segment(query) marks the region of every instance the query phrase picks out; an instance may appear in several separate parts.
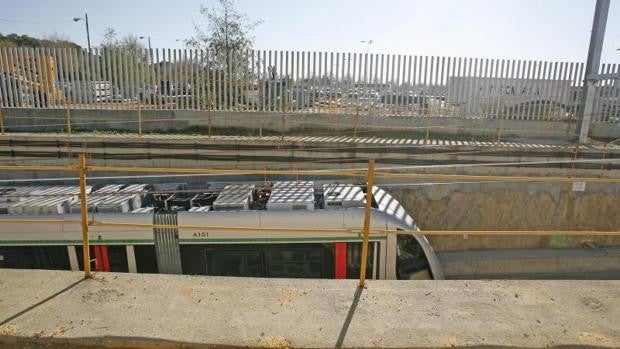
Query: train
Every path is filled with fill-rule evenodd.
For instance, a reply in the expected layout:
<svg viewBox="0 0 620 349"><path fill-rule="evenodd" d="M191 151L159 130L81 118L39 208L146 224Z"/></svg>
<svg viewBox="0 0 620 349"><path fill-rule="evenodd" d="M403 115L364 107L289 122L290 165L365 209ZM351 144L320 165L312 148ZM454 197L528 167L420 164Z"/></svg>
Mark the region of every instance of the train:
<svg viewBox="0 0 620 349"><path fill-rule="evenodd" d="M281 182L213 184L199 190L176 183L166 185L118 184L87 188L91 268L99 272L157 273L249 277L354 279L360 277L362 237L360 232L364 219L367 186L363 184L316 183L312 181L279 181ZM80 214L79 188L68 186L32 186L28 187L0 187L0 268L31 268L36 269L83 270L82 237ZM370 234L366 278L371 279L444 279L444 274L435 251L403 206L383 188L372 186L371 230L417 231L411 234ZM344 234L343 229L357 232Z"/></svg>

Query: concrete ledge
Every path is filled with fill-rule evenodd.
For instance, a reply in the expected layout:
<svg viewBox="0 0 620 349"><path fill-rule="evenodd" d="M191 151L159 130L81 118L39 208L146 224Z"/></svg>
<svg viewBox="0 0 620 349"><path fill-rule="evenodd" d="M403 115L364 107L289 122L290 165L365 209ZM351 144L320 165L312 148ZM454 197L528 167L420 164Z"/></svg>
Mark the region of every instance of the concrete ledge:
<svg viewBox="0 0 620 349"><path fill-rule="evenodd" d="M368 288L360 292L356 287L356 281L229 278L138 274L98 273L93 280L81 280L81 272L2 269L0 276L0 347L57 348L71 347L88 348L159 348L178 347L189 348L225 346L331 348L335 347L436 348L460 346L477 347L493 346L530 348L551 347L617 347L620 343L617 321L620 317L620 281L614 281L368 281Z"/></svg>
<svg viewBox="0 0 620 349"><path fill-rule="evenodd" d="M584 279L618 279L620 275L620 247L614 246L595 248L565 248L545 249L541 248L529 249L504 249L444 252L437 253L447 279L477 279L484 278L488 279L497 278L500 274L502 278L529 279L551 278Z"/></svg>
<svg viewBox="0 0 620 349"><path fill-rule="evenodd" d="M450 137L457 139L469 139L474 136L491 140L496 138L500 128L503 139L538 139L547 142L565 142L568 134L575 138L575 123L547 120L521 120L475 117L436 116L432 117L416 116L367 114L357 116L351 113L331 113L324 110L321 112L301 112L287 113L282 125L282 114L278 112L214 111L211 116L211 126L221 132L230 129L253 134L268 132L277 134L281 132L310 135L337 131L350 133L354 128L366 135L370 132L378 135L399 134L403 136L414 134L425 136L428 128L433 136ZM195 110L153 110L145 109L140 111L143 131L156 131L183 132L203 130L209 126L208 112ZM89 109L70 109L72 128L80 130L121 130L135 132L138 127L138 110L124 109L109 110ZM66 109L57 109L3 108L5 128L10 131L61 131L66 129ZM612 139L620 128L619 124L593 123L592 136L596 138Z"/></svg>

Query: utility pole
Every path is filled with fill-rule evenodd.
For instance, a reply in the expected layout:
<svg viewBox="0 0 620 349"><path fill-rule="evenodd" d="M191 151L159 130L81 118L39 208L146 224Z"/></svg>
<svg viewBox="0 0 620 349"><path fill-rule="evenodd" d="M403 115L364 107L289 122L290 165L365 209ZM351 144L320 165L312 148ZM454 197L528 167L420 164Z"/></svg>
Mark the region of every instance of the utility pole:
<svg viewBox="0 0 620 349"><path fill-rule="evenodd" d="M596 93L596 89L597 81L604 77L598 74L603 43L610 2L610 0L597 0L596 3L589 48L586 66L584 86L578 115L579 117L579 123L576 131L579 136L579 143L587 143L589 140L589 130L594 110L594 100Z"/></svg>

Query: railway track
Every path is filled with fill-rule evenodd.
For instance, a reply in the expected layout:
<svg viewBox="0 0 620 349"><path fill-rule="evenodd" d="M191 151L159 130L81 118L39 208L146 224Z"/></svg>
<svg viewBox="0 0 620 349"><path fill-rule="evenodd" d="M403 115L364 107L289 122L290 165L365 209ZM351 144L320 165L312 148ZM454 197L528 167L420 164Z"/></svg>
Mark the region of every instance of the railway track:
<svg viewBox="0 0 620 349"><path fill-rule="evenodd" d="M504 142L494 142L363 137L355 138L343 136L292 136L282 138L278 136L222 136L149 134L140 136L132 134L77 133L68 138L66 134L48 133L11 133L0 136L0 160L17 164L35 160L59 160L73 158L84 151L93 162L118 165L139 161L147 162L152 166L196 166L260 168L278 166L302 168L323 167L345 167L365 164L369 158L375 158L381 165L396 165L415 166L419 168L473 166L471 165L491 166L503 163L513 167L594 170L620 170L620 147L613 145L608 146L594 145L585 146Z"/></svg>

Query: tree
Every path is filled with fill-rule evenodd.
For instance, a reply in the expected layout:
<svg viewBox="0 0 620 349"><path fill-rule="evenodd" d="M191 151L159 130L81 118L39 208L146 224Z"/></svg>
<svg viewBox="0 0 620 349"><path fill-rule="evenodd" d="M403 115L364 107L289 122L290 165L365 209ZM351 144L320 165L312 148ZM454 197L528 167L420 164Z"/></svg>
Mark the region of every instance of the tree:
<svg viewBox="0 0 620 349"><path fill-rule="evenodd" d="M185 41L185 43L188 47L200 49L210 49L217 53L222 54L227 58L233 51L238 52L252 47L254 38L251 36L252 32L262 21L253 21L249 19L247 15L239 12L235 9L233 0L218 0L220 8L209 8L201 5L200 10L201 15L204 16L207 22L207 27L204 28L199 25L195 24L195 36Z"/></svg>
<svg viewBox="0 0 620 349"><path fill-rule="evenodd" d="M79 45L71 41L68 36L64 35L63 35L56 32L46 35L40 40L41 44L41 47L46 47L67 48L82 48Z"/></svg>
<svg viewBox="0 0 620 349"><path fill-rule="evenodd" d="M203 100L215 103L227 100L233 105L239 101L233 100L232 95L241 96L241 89L243 85L242 76L248 81L250 68L248 64L249 60L246 56L247 49L252 49L253 41L252 31L263 21L254 21L249 19L247 15L236 10L233 0L218 0L219 7L210 7L200 6L200 13L206 20L206 27L195 24L195 36L185 41L186 47L212 51L207 56L207 61L201 63L208 65L209 74L212 78L208 81L212 95L202 95ZM222 83L229 87L221 89Z"/></svg>
<svg viewBox="0 0 620 349"><path fill-rule="evenodd" d="M112 48L116 46L118 42L116 30L115 29L110 27L106 27L104 30L103 38L102 42L100 46L102 48Z"/></svg>
<svg viewBox="0 0 620 349"><path fill-rule="evenodd" d="M78 44L71 42L68 38L55 33L47 36L41 39L25 35L20 35L13 33L5 36L0 33L0 47L40 47L73 48L81 48Z"/></svg>
<svg viewBox="0 0 620 349"><path fill-rule="evenodd" d="M133 54L141 57L144 53L145 46L139 39L135 34L129 34L125 35L122 39L118 39L116 30L108 26L104 31L103 38L100 48L110 48L121 49L128 53Z"/></svg>
<svg viewBox="0 0 620 349"><path fill-rule="evenodd" d="M146 53L144 45L136 35L128 34L119 39L116 31L113 27L108 27L104 30L103 39L99 47L102 52L99 58L104 71L109 70L115 71L110 78L115 87L124 86L123 97L133 98L137 95L142 86L136 85L134 81L135 74L150 74L148 54ZM116 63L112 60L106 58L108 54L116 58Z"/></svg>

